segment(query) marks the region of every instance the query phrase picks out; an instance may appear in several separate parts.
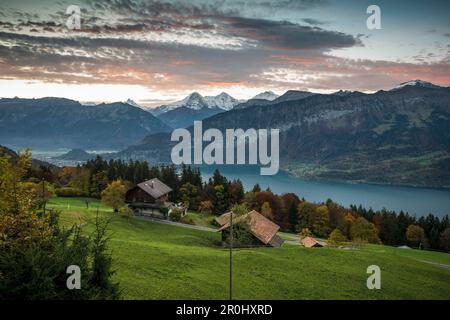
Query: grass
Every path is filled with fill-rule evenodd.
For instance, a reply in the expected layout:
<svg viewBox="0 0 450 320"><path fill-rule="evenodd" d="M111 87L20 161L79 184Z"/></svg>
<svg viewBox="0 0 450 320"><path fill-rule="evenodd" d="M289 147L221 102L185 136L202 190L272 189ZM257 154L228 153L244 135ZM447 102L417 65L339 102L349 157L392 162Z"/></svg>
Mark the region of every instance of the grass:
<svg viewBox="0 0 450 320"><path fill-rule="evenodd" d="M295 245L284 244L281 248L236 249L233 256L233 296L237 299L450 299L450 269L428 263L424 261L450 265L450 254L402 249L378 245L370 245L358 250L344 250L329 248L306 249ZM90 209L86 209L83 199L63 198L53 198L47 206L62 210L62 223L68 225L72 223L85 223L83 228L90 232L97 208L100 213L111 217L109 246L112 252L116 273L113 278L120 283L124 299L228 299L228 271L229 251L220 247L220 233L200 231L135 219L128 220L114 215L110 210L94 199L90 203ZM381 267L381 290L368 290L366 286L366 268L374 264Z"/></svg>
<svg viewBox="0 0 450 320"><path fill-rule="evenodd" d="M214 224L214 220L215 216L210 214L204 214L196 212L190 211L186 214L186 217L192 219L196 225L213 228L217 228L218 227Z"/></svg>

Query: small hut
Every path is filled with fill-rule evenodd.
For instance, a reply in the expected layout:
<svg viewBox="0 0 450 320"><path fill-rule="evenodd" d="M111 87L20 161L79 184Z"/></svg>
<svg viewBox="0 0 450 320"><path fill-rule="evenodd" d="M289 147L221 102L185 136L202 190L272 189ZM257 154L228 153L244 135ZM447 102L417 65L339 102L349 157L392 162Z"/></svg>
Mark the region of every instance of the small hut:
<svg viewBox="0 0 450 320"><path fill-rule="evenodd" d="M256 246L261 245L265 246L280 247L284 242L277 234L280 227L256 211L254 210L243 215L238 216L231 212L226 213L220 216L215 219L216 223L221 226L218 232L222 232L222 241L224 246L229 235L230 221L231 215L233 215L233 225L244 222L246 224L250 233L248 246Z"/></svg>
<svg viewBox="0 0 450 320"><path fill-rule="evenodd" d="M300 242L305 248L322 247L326 246L326 243L322 241L320 241L312 237L311 237L308 236L301 239Z"/></svg>

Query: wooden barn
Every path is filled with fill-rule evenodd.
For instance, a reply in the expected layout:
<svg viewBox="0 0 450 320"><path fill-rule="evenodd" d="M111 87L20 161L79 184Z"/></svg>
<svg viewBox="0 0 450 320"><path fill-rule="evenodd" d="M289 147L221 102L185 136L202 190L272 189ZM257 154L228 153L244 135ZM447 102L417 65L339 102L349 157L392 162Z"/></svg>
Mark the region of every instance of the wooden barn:
<svg viewBox="0 0 450 320"><path fill-rule="evenodd" d="M243 222L247 224L250 234L248 238L250 240L243 246L265 246L280 247L284 242L277 234L280 227L256 211L254 210L241 216L237 216L231 212L226 213L220 216L215 219L216 223L221 226L219 230L222 234L222 241L225 246L229 235L230 221L231 215L233 214L233 225Z"/></svg>
<svg viewBox="0 0 450 320"><path fill-rule="evenodd" d="M171 188L156 178L139 183L125 193L125 201L134 212L137 215L151 216L157 218L168 219L171 211L179 206L169 202L169 194L172 190ZM185 212L185 208L179 207L184 213Z"/></svg>

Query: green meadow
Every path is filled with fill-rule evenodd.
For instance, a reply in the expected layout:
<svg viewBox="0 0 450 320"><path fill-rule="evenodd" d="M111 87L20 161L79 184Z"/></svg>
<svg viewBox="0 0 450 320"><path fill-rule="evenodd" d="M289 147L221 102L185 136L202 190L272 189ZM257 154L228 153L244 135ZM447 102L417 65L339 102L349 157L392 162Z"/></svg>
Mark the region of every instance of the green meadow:
<svg viewBox="0 0 450 320"><path fill-rule="evenodd" d="M379 245L370 245L357 249L318 248L308 249L286 243L280 248L235 249L233 253L233 298L238 299L450 299L450 254L435 252L402 249ZM97 211L104 216L110 217L109 248L113 256L114 280L120 283L123 299L227 299L229 282L229 251L220 246L220 234L216 232L201 231L132 218L128 219L113 214L112 210L104 206L97 200L89 199L89 210L82 198L54 198L50 200L47 207L62 210L60 222L66 226L81 223L85 232L91 232ZM381 290L370 290L366 288L367 268L371 265L378 265L381 269ZM206 221L193 212L193 220L208 226L210 217Z"/></svg>

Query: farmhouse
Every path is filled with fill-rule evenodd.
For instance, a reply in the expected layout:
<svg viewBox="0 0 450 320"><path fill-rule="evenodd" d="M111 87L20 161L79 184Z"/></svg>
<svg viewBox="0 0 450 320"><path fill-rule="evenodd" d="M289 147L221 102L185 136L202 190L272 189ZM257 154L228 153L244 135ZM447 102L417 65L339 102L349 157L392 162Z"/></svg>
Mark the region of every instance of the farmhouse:
<svg viewBox="0 0 450 320"><path fill-rule="evenodd" d="M311 237L308 236L301 239L300 242L305 248L319 247L323 247L326 246L326 243L322 241L316 240L315 238Z"/></svg>
<svg viewBox="0 0 450 320"><path fill-rule="evenodd" d="M156 178L139 183L125 193L125 201L134 212L137 215L142 215L165 219L168 219L173 209L178 208L185 214L186 213L186 209L171 202L169 202L169 194L172 190L171 188Z"/></svg>
<svg viewBox="0 0 450 320"><path fill-rule="evenodd" d="M219 230L222 234L222 241L225 246L229 235L230 221L231 215L233 215L233 227L241 223L245 224L249 233L246 238L248 243L240 244L246 246L255 246L259 245L276 247L280 247L284 242L277 234L280 227L256 211L254 210L243 215L237 216L231 212L226 213L220 216L215 219L216 223L221 226Z"/></svg>

